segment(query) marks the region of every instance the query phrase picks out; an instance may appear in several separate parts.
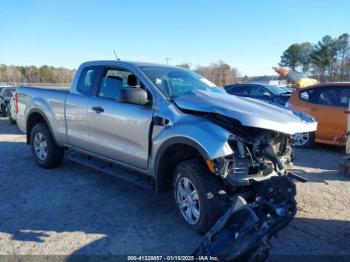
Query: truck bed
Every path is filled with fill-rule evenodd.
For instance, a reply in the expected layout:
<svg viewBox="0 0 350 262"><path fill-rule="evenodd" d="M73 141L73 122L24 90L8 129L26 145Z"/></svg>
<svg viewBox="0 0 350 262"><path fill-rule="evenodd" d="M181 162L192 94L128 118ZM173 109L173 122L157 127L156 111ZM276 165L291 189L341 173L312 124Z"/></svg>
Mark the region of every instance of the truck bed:
<svg viewBox="0 0 350 262"><path fill-rule="evenodd" d="M26 126L27 118L29 114L32 110L39 110L44 113L48 121L47 122L51 125L51 129L58 143L64 143L66 138L65 111L65 105L66 97L69 93L69 90L63 89L56 89L49 87L41 87L21 86L17 88L16 92L18 96L18 104L17 123L20 129L24 132L26 132Z"/></svg>

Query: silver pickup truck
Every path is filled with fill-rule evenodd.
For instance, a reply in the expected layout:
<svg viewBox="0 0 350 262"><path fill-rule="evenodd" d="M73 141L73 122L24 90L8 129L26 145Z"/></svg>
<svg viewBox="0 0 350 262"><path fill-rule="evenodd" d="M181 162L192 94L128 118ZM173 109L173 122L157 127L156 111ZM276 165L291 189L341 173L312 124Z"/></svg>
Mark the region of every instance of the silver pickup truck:
<svg viewBox="0 0 350 262"><path fill-rule="evenodd" d="M310 116L256 100L228 95L224 90L194 72L180 68L148 63L117 61L94 61L82 64L77 71L70 91L25 87L18 87L16 95L17 124L27 135L27 142L31 147L33 158L42 168L50 168L61 164L65 150L69 151L71 159L109 173L140 183L147 182L159 193L173 189L175 201L180 214L189 226L202 233L207 231L229 207L229 200L240 195L249 205L261 197L261 188L272 191L274 187L265 183L275 177L288 177L293 155L291 144L291 136L298 132L314 132L317 124ZM283 190L291 192L291 188L284 186Z"/></svg>

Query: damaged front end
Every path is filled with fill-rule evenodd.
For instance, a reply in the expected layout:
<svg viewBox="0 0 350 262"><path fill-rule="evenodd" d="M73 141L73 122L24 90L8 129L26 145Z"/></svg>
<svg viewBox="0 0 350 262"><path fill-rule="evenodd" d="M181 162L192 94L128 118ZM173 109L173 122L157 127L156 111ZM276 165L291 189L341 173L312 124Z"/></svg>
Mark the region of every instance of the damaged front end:
<svg viewBox="0 0 350 262"><path fill-rule="evenodd" d="M212 160L213 165L217 174L220 176L233 187L250 186L250 181L254 180L258 181L267 179L269 177L279 175L286 175L293 161L293 154L290 136L281 133L255 128L242 128L241 134L237 135L231 135L228 142L234 154L218 158Z"/></svg>
<svg viewBox="0 0 350 262"><path fill-rule="evenodd" d="M217 257L223 261L245 261L249 260L254 261L262 261L268 256L270 247L269 240L274 234L291 222L296 213L296 204L295 200L296 190L295 184L286 176L277 176L264 181L256 182L252 182L252 186L256 194L256 199L250 203L246 201L245 197L239 194L232 198L232 205L204 237L199 247L194 253L195 256L212 256Z"/></svg>
<svg viewBox="0 0 350 262"><path fill-rule="evenodd" d="M216 174L220 176L226 184L228 197L232 203L230 207L205 236L200 246L196 251L194 255L207 255L216 256L223 260L246 259L250 258L263 260L267 255L270 247L268 240L278 231L292 221L296 213L296 188L292 178L305 182L301 177L291 174L289 170L293 160L293 154L290 135L263 129L239 126L230 119L216 116L215 121L232 133L228 142L234 154L211 160Z"/></svg>

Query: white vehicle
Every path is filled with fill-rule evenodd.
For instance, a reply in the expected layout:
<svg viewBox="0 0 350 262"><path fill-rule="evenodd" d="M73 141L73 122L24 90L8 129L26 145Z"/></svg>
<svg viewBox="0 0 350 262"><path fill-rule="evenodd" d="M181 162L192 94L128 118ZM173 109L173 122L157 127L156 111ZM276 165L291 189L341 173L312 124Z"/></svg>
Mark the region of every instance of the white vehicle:
<svg viewBox="0 0 350 262"><path fill-rule="evenodd" d="M16 124L16 116L15 101L14 102L15 98L15 93L14 93L10 100L10 103L8 104L7 113L8 111L9 122L12 124Z"/></svg>

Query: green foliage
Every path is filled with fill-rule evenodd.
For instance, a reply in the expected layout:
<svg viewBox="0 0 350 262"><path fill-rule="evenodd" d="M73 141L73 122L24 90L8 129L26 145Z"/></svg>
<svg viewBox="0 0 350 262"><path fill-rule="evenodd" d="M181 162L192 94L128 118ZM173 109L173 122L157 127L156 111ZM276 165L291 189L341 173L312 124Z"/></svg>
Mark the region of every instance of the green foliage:
<svg viewBox="0 0 350 262"><path fill-rule="evenodd" d="M284 51L281 57L280 65L289 67L293 70L301 69L304 72L308 73L314 77L319 78L321 82L328 81L337 81L350 80L350 65L349 42L349 34L343 34L337 38L333 38L328 35L324 36L315 46L307 42L299 44L297 43L290 45L287 50Z"/></svg>
<svg viewBox="0 0 350 262"><path fill-rule="evenodd" d="M294 70L299 66L302 66L304 72L308 71L310 62L310 57L313 50L313 49L312 45L308 42L307 42L300 44L296 43L291 45L288 49L284 51L283 55L281 56L281 60L280 65L283 66L287 66Z"/></svg>
<svg viewBox="0 0 350 262"><path fill-rule="evenodd" d="M9 66L1 64L0 67L0 82L26 83L70 83L74 74L75 70L67 69L61 67L57 68L50 66L45 65L40 67L32 66L13 66L11 65Z"/></svg>

